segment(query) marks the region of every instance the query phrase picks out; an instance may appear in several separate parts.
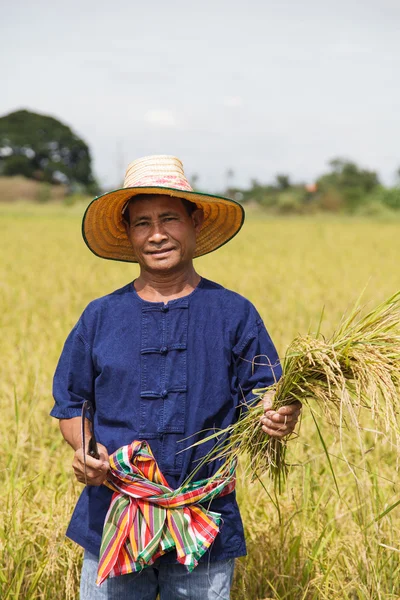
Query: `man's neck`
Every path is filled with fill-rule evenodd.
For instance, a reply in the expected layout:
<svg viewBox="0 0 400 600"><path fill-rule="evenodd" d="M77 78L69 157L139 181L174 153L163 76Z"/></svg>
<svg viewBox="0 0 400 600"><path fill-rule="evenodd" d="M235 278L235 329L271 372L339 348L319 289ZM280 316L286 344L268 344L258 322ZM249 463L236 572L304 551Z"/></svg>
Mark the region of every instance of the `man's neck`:
<svg viewBox="0 0 400 600"><path fill-rule="evenodd" d="M192 267L180 273L151 273L141 270L139 277L135 280L134 285L136 291L140 297L144 300L152 302L162 302L166 303L171 300L189 295L195 289L199 283L201 278L195 271L193 265Z"/></svg>

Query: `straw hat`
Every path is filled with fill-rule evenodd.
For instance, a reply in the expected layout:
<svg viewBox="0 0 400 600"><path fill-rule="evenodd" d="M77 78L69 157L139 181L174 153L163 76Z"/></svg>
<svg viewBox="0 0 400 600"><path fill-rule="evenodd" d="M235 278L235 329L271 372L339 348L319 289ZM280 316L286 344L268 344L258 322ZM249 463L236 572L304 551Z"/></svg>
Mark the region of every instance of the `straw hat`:
<svg viewBox="0 0 400 600"><path fill-rule="evenodd" d="M123 188L109 192L94 199L87 208L83 218L82 229L83 238L91 251L99 257L116 260L133 262L137 261L126 232L123 220L123 212L130 199L139 194L159 194L189 200L204 210L204 222L197 239L195 257L209 253L225 244L237 234L244 222L244 211L241 205L231 199L202 193L194 192L184 174L182 162L176 157L165 155L143 157L129 164L126 173Z"/></svg>

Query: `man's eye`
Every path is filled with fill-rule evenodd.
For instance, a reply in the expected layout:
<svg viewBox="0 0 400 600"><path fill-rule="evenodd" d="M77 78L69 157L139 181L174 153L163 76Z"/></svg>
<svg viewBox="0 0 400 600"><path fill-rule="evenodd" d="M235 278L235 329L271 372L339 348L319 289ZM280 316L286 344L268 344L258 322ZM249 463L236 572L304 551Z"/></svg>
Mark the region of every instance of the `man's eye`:
<svg viewBox="0 0 400 600"><path fill-rule="evenodd" d="M139 222L134 225L135 227L139 227L146 226L147 224L147 222Z"/></svg>

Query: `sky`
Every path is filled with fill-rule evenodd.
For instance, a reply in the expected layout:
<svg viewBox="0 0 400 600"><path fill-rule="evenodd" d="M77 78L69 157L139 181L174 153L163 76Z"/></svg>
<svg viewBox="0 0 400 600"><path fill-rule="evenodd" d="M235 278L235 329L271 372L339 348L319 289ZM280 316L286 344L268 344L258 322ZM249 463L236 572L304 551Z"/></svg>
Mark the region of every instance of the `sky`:
<svg viewBox="0 0 400 600"><path fill-rule="evenodd" d="M327 169L328 160L342 156L377 171L385 184L393 184L400 161L400 0L254 0L206 0L199 2L154 0L150 2L86 0L63 2L46 0L3 2L0 29L0 116L22 108L57 117L85 140L91 150L95 174L105 190L119 186L128 163L148 154L172 154L182 159L187 177L198 176L197 188L207 191L221 191L227 186L229 169L233 171L232 184L246 187L253 178L264 184L273 180L277 173L288 173L293 180L311 182Z"/></svg>

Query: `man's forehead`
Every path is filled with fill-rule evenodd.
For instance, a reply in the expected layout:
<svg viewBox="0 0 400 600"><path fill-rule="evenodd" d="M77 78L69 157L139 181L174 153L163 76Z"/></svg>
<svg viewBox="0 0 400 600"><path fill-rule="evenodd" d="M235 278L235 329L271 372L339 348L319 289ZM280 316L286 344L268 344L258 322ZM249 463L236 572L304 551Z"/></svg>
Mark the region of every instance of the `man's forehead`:
<svg viewBox="0 0 400 600"><path fill-rule="evenodd" d="M133 197L129 204L130 215L135 216L143 214L148 214L162 211L163 212L169 211L174 212L180 212L185 211L184 207L180 198L176 198L165 195L160 195L151 195L141 196L137 198Z"/></svg>

